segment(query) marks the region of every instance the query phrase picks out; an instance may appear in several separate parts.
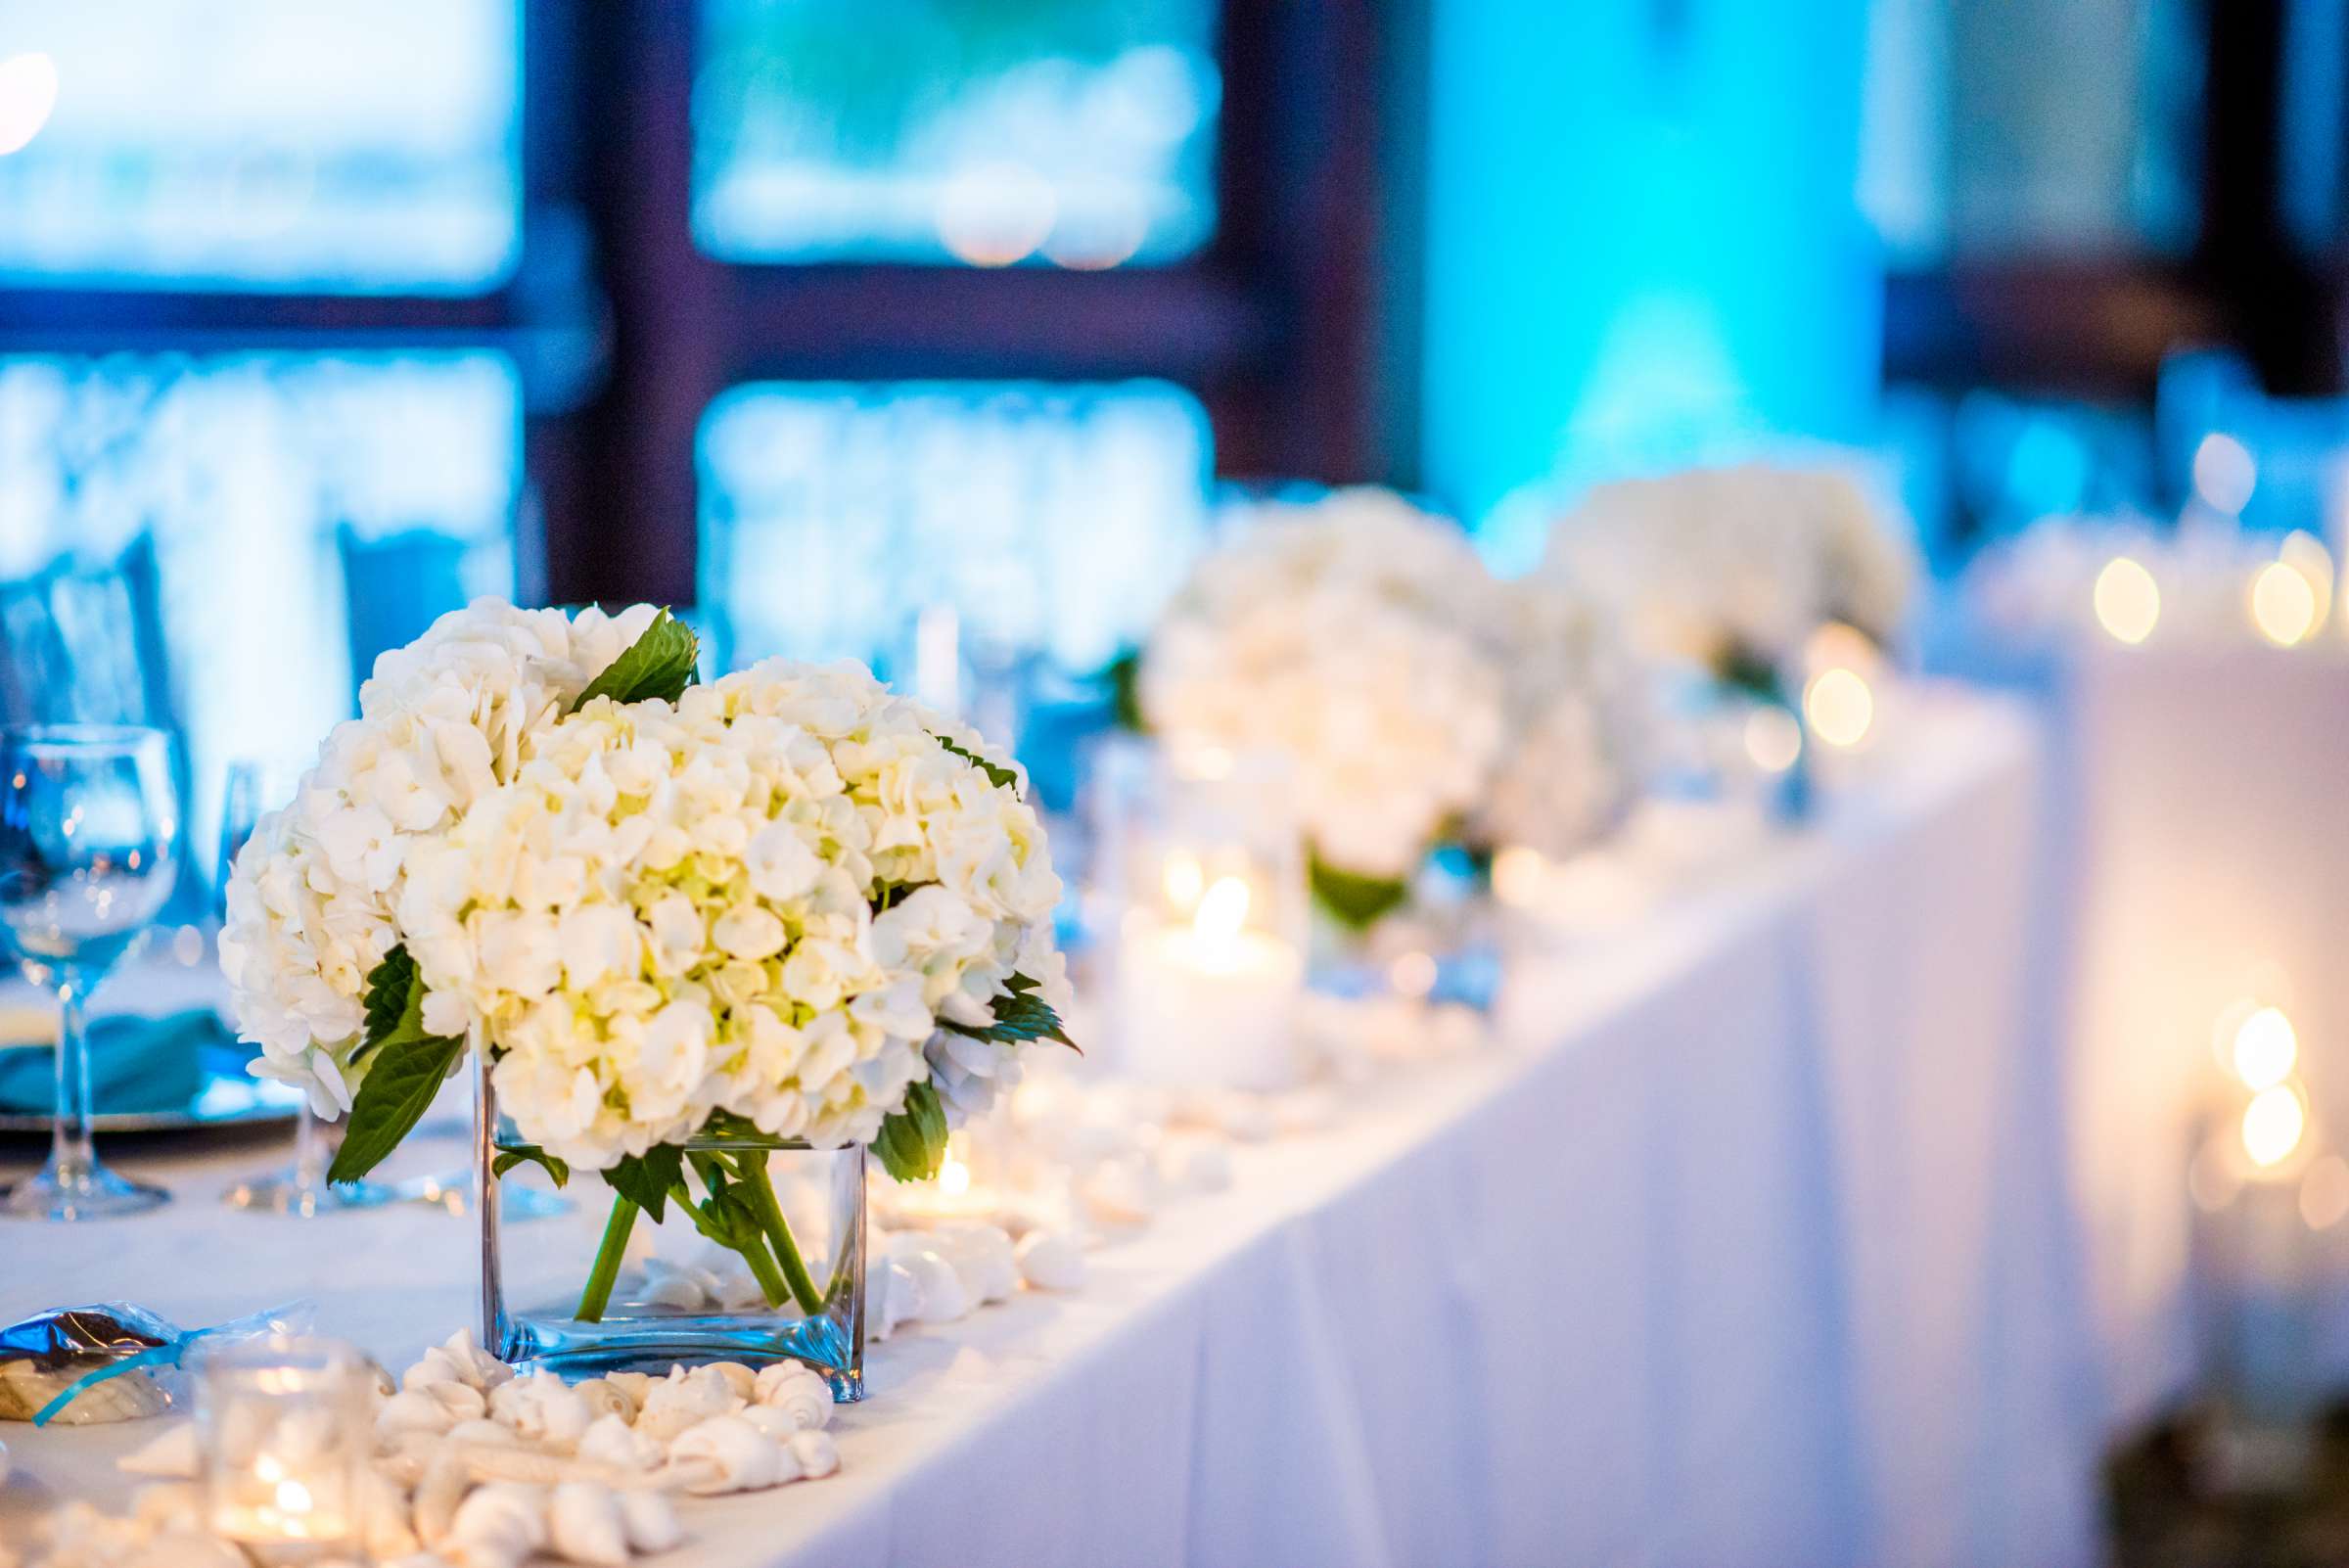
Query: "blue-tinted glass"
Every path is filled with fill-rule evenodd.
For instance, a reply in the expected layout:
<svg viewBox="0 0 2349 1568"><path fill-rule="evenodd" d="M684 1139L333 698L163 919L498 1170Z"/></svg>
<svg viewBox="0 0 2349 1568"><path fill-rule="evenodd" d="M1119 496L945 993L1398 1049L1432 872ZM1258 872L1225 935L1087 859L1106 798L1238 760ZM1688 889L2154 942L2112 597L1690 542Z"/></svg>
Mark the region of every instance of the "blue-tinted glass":
<svg viewBox="0 0 2349 1568"><path fill-rule="evenodd" d="M330 726L352 711L355 682L379 652L475 594L514 592L513 520L520 482L520 397L514 370L501 355L453 353L424 356L0 357L0 697L6 717L86 716L178 723L186 732L195 799L190 844L210 844L220 784L230 761L253 758L279 771L307 758Z"/></svg>
<svg viewBox="0 0 2349 1568"><path fill-rule="evenodd" d="M700 604L722 627L733 664L776 654L806 658L882 658L900 643L917 614L940 604L955 609L965 635L1044 656L1069 672L1096 669L1145 629L1205 532L1209 437L1200 405L1180 389L1145 382L1092 387L1006 383L878 385L760 384L737 389L714 403L702 425Z"/></svg>
<svg viewBox="0 0 2349 1568"><path fill-rule="evenodd" d="M1197 248L1214 228L1213 161L1221 81L1213 55L1213 0L703 0L703 48L695 90L694 232L710 254L739 261L859 258L1001 265L1029 260L1087 269L1175 258Z"/></svg>
<svg viewBox="0 0 2349 1568"><path fill-rule="evenodd" d="M0 0L0 280L83 281L119 286L348 292L470 292L496 285L513 267L519 240L519 16L514 0L400 0L395 4L322 4L315 0Z"/></svg>

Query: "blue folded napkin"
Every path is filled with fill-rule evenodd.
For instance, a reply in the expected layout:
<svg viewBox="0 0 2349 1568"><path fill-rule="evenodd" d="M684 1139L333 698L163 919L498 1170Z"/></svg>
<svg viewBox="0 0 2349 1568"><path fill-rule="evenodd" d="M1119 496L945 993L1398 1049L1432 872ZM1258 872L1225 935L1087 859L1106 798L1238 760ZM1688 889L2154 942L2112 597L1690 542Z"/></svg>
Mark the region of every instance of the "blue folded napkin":
<svg viewBox="0 0 2349 1568"><path fill-rule="evenodd" d="M243 1052L209 1009L193 1009L160 1017L121 1015L99 1018L90 1025L93 1110L99 1114L149 1114L187 1108L201 1089L207 1057L221 1067L223 1056ZM0 1047L0 1112L41 1114L52 1112L55 1102L54 1046L44 1043Z"/></svg>

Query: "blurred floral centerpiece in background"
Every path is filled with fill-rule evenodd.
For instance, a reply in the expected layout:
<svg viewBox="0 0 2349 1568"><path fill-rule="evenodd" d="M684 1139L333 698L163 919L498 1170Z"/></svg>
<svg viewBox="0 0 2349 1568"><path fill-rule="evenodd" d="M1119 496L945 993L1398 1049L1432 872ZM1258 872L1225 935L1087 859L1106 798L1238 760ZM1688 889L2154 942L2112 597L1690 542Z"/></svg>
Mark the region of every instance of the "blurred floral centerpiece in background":
<svg viewBox="0 0 2349 1568"><path fill-rule="evenodd" d="M1807 642L1822 625L1846 623L1883 649L1898 630L1919 571L1914 549L1850 476L1830 468L1798 469L1757 463L1706 468L1596 486L1555 523L1538 576L1576 585L1615 605L1636 646L1653 657L1690 662L1726 684L1769 702L1787 704Z"/></svg>
<svg viewBox="0 0 2349 1568"><path fill-rule="evenodd" d="M1311 502L1273 501L1238 508L1226 540L1202 559L1173 600L1143 653L1135 684L1139 716L1152 733L1178 747L1278 753L1289 760L1317 908L1347 927L1363 930L1402 903L1426 855L1476 805L1503 743L1506 696L1504 671L1476 626L1495 587L1463 534L1387 491L1356 487Z"/></svg>
<svg viewBox="0 0 2349 1568"><path fill-rule="evenodd" d="M235 865L221 950L242 1031L264 1050L256 1072L304 1085L322 1115L349 1114L333 1177L356 1179L392 1152L470 1051L484 1063L483 1117L497 1117L495 1171L484 1171L488 1330L508 1358L622 1358L633 1341L687 1353L795 1355L816 1363L853 1398L861 1350L862 1160L798 1152L873 1148L900 1180L935 1174L951 1125L1018 1077L1022 1045L1063 1035L1066 983L1050 921L1061 888L1020 774L966 728L884 688L860 667L769 662L697 686L693 635L664 611L529 611L482 600L379 661L354 719L336 727L292 805L264 819ZM556 1284L499 1276L495 1179L523 1170L558 1184L591 1170L612 1189L610 1215L575 1248L563 1304L510 1300ZM682 1303L662 1285L688 1266L720 1285L708 1303ZM830 1162L805 1182L791 1179L794 1160Z"/></svg>

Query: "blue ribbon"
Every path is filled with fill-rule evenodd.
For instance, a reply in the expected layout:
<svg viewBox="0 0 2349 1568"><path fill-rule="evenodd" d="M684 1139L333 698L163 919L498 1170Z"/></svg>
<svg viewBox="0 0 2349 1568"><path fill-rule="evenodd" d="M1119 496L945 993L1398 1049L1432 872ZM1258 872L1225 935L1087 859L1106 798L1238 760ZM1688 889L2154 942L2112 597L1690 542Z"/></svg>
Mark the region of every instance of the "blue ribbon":
<svg viewBox="0 0 2349 1568"><path fill-rule="evenodd" d="M43 1426L88 1389L110 1379L146 1367L180 1367L191 1348L206 1339L294 1332L307 1325L315 1310L307 1300L300 1300L204 1329L189 1331L170 1343L155 1346L96 1369L69 1384L31 1417L34 1427Z"/></svg>

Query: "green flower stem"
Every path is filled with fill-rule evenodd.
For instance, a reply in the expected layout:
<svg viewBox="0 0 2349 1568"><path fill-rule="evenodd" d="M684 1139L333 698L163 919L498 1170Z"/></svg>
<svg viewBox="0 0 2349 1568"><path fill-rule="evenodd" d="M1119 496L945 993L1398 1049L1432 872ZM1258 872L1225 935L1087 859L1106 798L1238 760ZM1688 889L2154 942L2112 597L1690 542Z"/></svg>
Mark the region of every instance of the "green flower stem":
<svg viewBox="0 0 2349 1568"><path fill-rule="evenodd" d="M600 1322L609 1302L638 1212L638 1205L625 1197L617 1195L590 1274L576 1314L577 1321Z"/></svg>
<svg viewBox="0 0 2349 1568"><path fill-rule="evenodd" d="M780 1306L792 1293L791 1288L759 1237L753 1235L746 1238L746 1244L736 1249L748 1264L769 1306Z"/></svg>
<svg viewBox="0 0 2349 1568"><path fill-rule="evenodd" d="M812 1317L822 1314L823 1303L792 1236L787 1222L767 1174L764 1151L754 1155L747 1152L740 1157L740 1173L760 1224L774 1248L791 1293L804 1314Z"/></svg>

